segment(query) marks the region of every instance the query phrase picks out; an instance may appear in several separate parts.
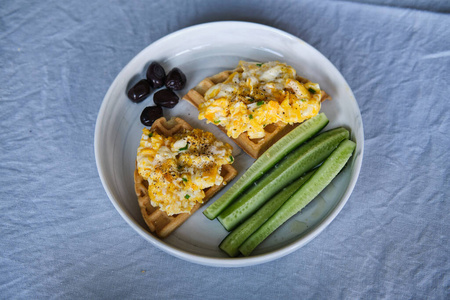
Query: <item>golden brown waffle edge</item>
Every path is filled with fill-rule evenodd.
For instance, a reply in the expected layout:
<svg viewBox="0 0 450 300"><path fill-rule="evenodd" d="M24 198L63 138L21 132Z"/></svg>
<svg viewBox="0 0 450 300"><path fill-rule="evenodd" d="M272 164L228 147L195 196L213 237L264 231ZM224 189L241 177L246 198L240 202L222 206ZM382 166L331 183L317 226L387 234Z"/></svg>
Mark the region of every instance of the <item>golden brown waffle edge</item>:
<svg viewBox="0 0 450 300"><path fill-rule="evenodd" d="M190 213L183 213L170 216L159 208L151 205L150 199L148 193L148 182L140 176L136 167L134 172L135 192L138 198L138 203L144 220L151 231L161 238L165 238L186 221L189 217L218 192L237 175L236 169L230 165L223 165L221 171L221 175L224 179L224 183L205 189L205 197L202 204L198 203L193 207ZM182 131L185 129L189 130L193 129L188 123L180 118L175 118L168 121L163 117L155 121L151 127L151 131L154 131L166 137Z"/></svg>
<svg viewBox="0 0 450 300"><path fill-rule="evenodd" d="M300 124L298 123L291 125L281 122L276 122L278 123L268 125L264 128L266 135L260 139L250 139L245 131L235 139L230 137L242 149L248 154L255 159L262 155L267 149ZM227 70L202 80L199 84L190 90L188 92L182 99L188 101L198 109L199 105L205 101L204 96L207 90L214 85L225 81L233 71L229 71ZM331 97L323 91L321 91L322 101L327 100L331 100ZM310 81L297 75L299 82L305 83ZM220 125L216 125L226 134L227 132L225 128Z"/></svg>

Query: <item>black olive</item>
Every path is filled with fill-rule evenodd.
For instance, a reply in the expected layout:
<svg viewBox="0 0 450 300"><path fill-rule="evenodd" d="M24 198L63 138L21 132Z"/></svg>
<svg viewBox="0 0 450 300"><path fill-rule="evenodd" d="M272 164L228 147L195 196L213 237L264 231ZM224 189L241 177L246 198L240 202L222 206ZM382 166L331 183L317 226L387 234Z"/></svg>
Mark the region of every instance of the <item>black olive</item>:
<svg viewBox="0 0 450 300"><path fill-rule="evenodd" d="M184 73L179 69L177 68L173 68L168 74L166 78L165 83L166 87L173 90L180 90L184 88L186 81L186 77Z"/></svg>
<svg viewBox="0 0 450 300"><path fill-rule="evenodd" d="M166 74L164 69L160 64L156 62L152 62L148 68L147 70L146 77L150 84L154 89L159 88L163 86L165 82Z"/></svg>
<svg viewBox="0 0 450 300"><path fill-rule="evenodd" d="M161 107L159 106L149 106L144 109L141 114L140 119L142 124L146 126L150 126L158 119L163 116L163 111Z"/></svg>
<svg viewBox="0 0 450 300"><path fill-rule="evenodd" d="M172 90L168 89L162 89L155 93L153 97L153 100L156 105L158 105L169 108L173 108L179 101L179 98Z"/></svg>
<svg viewBox="0 0 450 300"><path fill-rule="evenodd" d="M147 80L143 79L137 83L129 90L127 94L129 99L134 102L138 103L142 101L149 96L151 91L150 86L150 85Z"/></svg>

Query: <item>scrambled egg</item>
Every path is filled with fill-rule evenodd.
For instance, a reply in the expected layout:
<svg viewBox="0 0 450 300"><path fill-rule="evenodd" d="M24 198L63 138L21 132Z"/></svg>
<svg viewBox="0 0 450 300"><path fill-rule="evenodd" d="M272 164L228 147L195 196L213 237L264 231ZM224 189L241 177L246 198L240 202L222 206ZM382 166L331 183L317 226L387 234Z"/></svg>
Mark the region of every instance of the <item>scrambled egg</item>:
<svg viewBox="0 0 450 300"><path fill-rule="evenodd" d="M205 94L205 102L199 105L199 119L206 119L208 123L212 123L226 127L227 135L236 139L241 133L246 132L251 139L263 138L265 134L264 127L280 121L288 124L298 123L317 115L321 107L321 92L319 84L310 82L300 83L296 78L296 72L294 68L283 63L276 62L255 63L240 61L237 69L223 83L219 83L211 87Z"/></svg>
<svg viewBox="0 0 450 300"><path fill-rule="evenodd" d="M222 164L231 164L234 160L232 156L232 146L216 140L213 134L199 129L195 129L167 137L163 136L144 128L137 153L137 166L139 174L149 182L148 193L153 207L159 207L169 215L190 212L196 203L202 203L205 196L204 189L225 183L220 175Z"/></svg>

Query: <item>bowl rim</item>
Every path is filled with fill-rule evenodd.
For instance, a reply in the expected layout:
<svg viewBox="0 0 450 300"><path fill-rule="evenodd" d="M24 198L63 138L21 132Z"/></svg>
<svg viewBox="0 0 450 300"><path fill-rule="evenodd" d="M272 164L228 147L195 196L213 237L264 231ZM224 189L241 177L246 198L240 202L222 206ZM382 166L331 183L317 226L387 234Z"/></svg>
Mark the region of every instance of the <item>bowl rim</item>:
<svg viewBox="0 0 450 300"><path fill-rule="evenodd" d="M242 267L260 264L271 261L285 256L306 245L323 231L336 217L345 205L354 189L361 170L364 151L364 131L361 113L357 102L358 112L361 122L361 128L362 140L358 141L357 145L361 150L359 156L353 161L354 175L350 177L350 181L344 193L333 209L311 230L307 232L300 238L280 248L262 254L246 257L227 258L202 256L173 246L154 236L134 220L134 219L113 195L110 190L100 160L101 155L100 150L100 139L101 129L100 125L105 117L105 113L107 106L107 99L110 98L113 88L116 84L128 65L138 58L148 47L157 45L171 39L175 38L179 35L213 26L224 26L228 27L232 26L265 29L305 44L303 46L309 47L329 62L331 67L340 75L342 80L349 86L347 82L331 61L311 45L294 35L273 27L257 23L241 21L216 21L190 26L179 30L162 37L145 47L126 64L118 74L108 89L103 99L96 121L94 137L94 150L97 170L103 187L108 197L115 208L126 222L140 235L152 244L161 250L183 260L202 265L216 267ZM355 98L352 90L349 89L350 94Z"/></svg>

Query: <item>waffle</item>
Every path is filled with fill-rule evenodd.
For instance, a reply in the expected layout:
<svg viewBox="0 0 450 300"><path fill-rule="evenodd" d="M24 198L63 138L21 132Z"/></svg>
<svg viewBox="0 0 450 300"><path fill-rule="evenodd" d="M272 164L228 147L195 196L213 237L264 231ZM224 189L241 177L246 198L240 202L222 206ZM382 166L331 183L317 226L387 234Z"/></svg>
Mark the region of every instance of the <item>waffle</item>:
<svg viewBox="0 0 450 300"><path fill-rule="evenodd" d="M237 171L230 165L223 165L221 169L221 175L224 179L224 183L204 189L205 197L203 200L203 204L197 203L192 209L190 213L183 213L170 216L159 208L151 205L150 199L148 193L148 182L140 176L136 168L134 172L135 190L143 219L151 231L161 238L165 238L181 225L196 211L205 203L224 187L224 185L232 180L237 175ZM179 118L172 119L168 121L163 117L155 121L150 130L167 137L186 129L191 131L192 127L186 122Z"/></svg>
<svg viewBox="0 0 450 300"><path fill-rule="evenodd" d="M232 138L240 148L252 157L256 159L265 151L276 142L301 123L297 123L292 125L281 122L267 125L264 129L265 133L265 137L258 139L250 139L245 132L240 134L237 139ZM208 77L203 80L186 94L183 99L189 102L198 109L199 105L205 101L204 96L208 89L214 85L225 81L230 75L230 74L238 69L231 71L224 71L213 76ZM331 100L331 97L323 91L321 91L322 101L327 100ZM302 83L310 82L305 78L297 76L297 80ZM224 132L227 133L226 128L220 125L216 125Z"/></svg>

